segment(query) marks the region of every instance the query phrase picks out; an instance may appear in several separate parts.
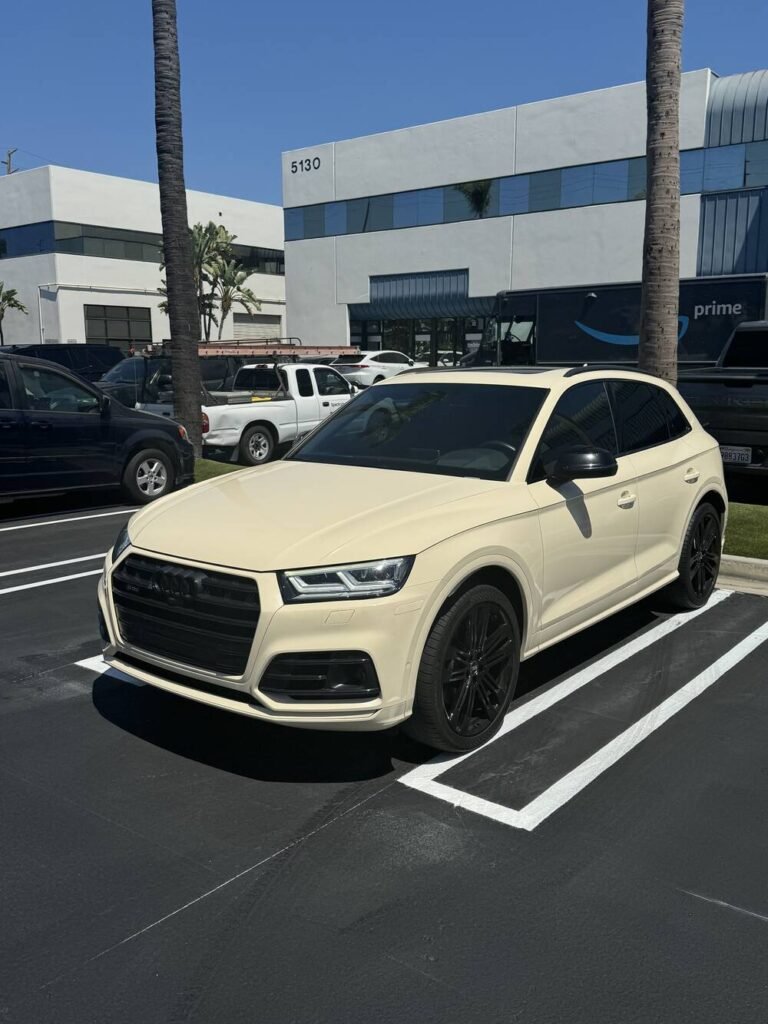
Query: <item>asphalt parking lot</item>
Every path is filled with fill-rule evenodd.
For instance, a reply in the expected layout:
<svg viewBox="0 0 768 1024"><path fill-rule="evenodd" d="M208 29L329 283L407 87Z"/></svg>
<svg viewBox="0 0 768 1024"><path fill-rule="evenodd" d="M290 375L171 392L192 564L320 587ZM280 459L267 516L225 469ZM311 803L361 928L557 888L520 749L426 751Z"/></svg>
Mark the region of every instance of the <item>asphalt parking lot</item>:
<svg viewBox="0 0 768 1024"><path fill-rule="evenodd" d="M464 759L436 758L397 735L317 734L284 730L205 708L100 671L94 592L101 559L130 513L121 506L62 501L0 508L0 823L0 1019L14 1024L236 1022L315 1024L501 1022L756 1024L768 1021L768 598L721 592L703 613L669 617L648 601L529 661L502 736Z"/></svg>

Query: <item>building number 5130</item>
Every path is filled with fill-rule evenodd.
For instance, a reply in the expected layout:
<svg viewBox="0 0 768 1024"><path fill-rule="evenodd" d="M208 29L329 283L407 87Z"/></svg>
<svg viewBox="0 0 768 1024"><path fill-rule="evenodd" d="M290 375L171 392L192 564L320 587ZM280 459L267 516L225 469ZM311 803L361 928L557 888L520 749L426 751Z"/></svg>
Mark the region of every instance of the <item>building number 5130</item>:
<svg viewBox="0 0 768 1024"><path fill-rule="evenodd" d="M321 165L320 157L311 158L306 158L291 162L291 173L306 172L319 169Z"/></svg>

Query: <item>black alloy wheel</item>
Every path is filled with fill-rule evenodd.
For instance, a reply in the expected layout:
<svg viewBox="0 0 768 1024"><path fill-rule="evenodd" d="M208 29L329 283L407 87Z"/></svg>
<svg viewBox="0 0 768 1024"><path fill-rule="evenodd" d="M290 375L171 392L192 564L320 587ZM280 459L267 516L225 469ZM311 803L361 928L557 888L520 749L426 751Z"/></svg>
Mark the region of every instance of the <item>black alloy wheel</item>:
<svg viewBox="0 0 768 1024"><path fill-rule="evenodd" d="M515 689L519 669L520 631L515 610L506 596L495 587L481 584L468 590L441 612L434 624L426 642L419 669L412 718L405 724L406 731L416 739L437 749L456 752L472 750L491 738L500 726Z"/></svg>
<svg viewBox="0 0 768 1024"><path fill-rule="evenodd" d="M715 587L719 572L722 548L722 520L718 511L710 503L703 503L693 513L684 538L679 566L679 577L666 589L666 595L673 607L685 610L701 608L706 604Z"/></svg>

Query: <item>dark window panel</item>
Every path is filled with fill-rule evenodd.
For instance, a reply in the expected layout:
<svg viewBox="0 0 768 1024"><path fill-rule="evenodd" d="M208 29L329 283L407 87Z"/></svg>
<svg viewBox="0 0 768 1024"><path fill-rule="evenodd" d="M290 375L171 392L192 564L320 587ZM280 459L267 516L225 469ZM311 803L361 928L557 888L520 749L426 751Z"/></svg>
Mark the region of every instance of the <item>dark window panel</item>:
<svg viewBox="0 0 768 1024"><path fill-rule="evenodd" d="M87 340L92 341L106 339L106 321L103 319L97 319L86 316L86 336Z"/></svg>
<svg viewBox="0 0 768 1024"><path fill-rule="evenodd" d="M368 213L369 199L357 199L347 201L347 233L360 233L364 231Z"/></svg>
<svg viewBox="0 0 768 1024"><path fill-rule="evenodd" d="M477 219L498 215L499 201L498 179L488 179L444 187L444 223Z"/></svg>
<svg viewBox="0 0 768 1024"><path fill-rule="evenodd" d="M680 158L681 195L701 193L703 188L704 160L704 150L681 151Z"/></svg>
<svg viewBox="0 0 768 1024"><path fill-rule="evenodd" d="M419 192L414 191L396 194L393 197L393 227L398 228L411 227L419 224Z"/></svg>
<svg viewBox="0 0 768 1024"><path fill-rule="evenodd" d="M499 211L501 215L510 215L529 212L529 201L530 181L528 175L519 175L512 177L507 177L499 179Z"/></svg>
<svg viewBox="0 0 768 1024"><path fill-rule="evenodd" d="M639 200L646 198L646 177L647 173L646 166L646 157L640 157L628 161L628 193L627 198L630 200Z"/></svg>
<svg viewBox="0 0 768 1024"><path fill-rule="evenodd" d="M622 202L628 198L629 177L629 160L622 160L597 164L594 168L594 204Z"/></svg>
<svg viewBox="0 0 768 1024"><path fill-rule="evenodd" d="M325 233L324 206L318 205L304 208L304 238L310 238L323 237Z"/></svg>
<svg viewBox="0 0 768 1024"><path fill-rule="evenodd" d="M595 168L592 164L581 167L575 167L563 169L561 177L561 200L560 205L565 208L592 205L594 201L595 175Z"/></svg>
<svg viewBox="0 0 768 1024"><path fill-rule="evenodd" d="M749 143L746 147L746 168L745 183L747 187L754 187L768 185L768 141Z"/></svg>
<svg viewBox="0 0 768 1024"><path fill-rule="evenodd" d="M285 239L288 241L302 239L304 236L304 212L303 208L284 209L284 223Z"/></svg>
<svg viewBox="0 0 768 1024"><path fill-rule="evenodd" d="M151 310L147 307L127 307L128 318L132 320L149 321L151 318Z"/></svg>
<svg viewBox="0 0 768 1024"><path fill-rule="evenodd" d="M444 209L443 188L430 188L417 191L418 201L418 214L419 218L418 223L423 226L442 223Z"/></svg>
<svg viewBox="0 0 768 1024"><path fill-rule="evenodd" d="M130 321L130 335L132 340L149 341L152 339L151 326L151 322Z"/></svg>
<svg viewBox="0 0 768 1024"><path fill-rule="evenodd" d="M326 204L325 209L325 224L326 234L332 236L345 234L347 229L346 202L335 202Z"/></svg>
<svg viewBox="0 0 768 1024"><path fill-rule="evenodd" d="M554 170L537 172L530 175L530 192L529 207L530 211L541 211L558 209L560 205L561 181L561 170Z"/></svg>
<svg viewBox="0 0 768 1024"><path fill-rule="evenodd" d="M738 189L744 186L745 148L743 144L730 146L716 147L708 149L705 154L704 165L703 192Z"/></svg>
<svg viewBox="0 0 768 1024"><path fill-rule="evenodd" d="M82 236L83 232L83 225L63 222L54 222L54 236L56 240L65 239L78 238Z"/></svg>
<svg viewBox="0 0 768 1024"><path fill-rule="evenodd" d="M393 199L392 195L372 197L369 201L368 215L364 230L369 231L387 230L393 228Z"/></svg>

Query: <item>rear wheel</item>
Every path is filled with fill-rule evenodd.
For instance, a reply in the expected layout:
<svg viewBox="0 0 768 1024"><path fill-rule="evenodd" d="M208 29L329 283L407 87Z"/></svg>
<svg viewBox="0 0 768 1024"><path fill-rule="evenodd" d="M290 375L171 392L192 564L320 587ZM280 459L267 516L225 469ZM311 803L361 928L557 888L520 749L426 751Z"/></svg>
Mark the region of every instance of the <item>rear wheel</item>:
<svg viewBox="0 0 768 1024"><path fill-rule="evenodd" d="M722 521L719 513L710 503L704 503L697 508L690 521L684 540L679 566L679 578L667 588L666 594L672 606L685 610L703 607L708 601L715 586L719 571L721 555Z"/></svg>
<svg viewBox="0 0 768 1024"><path fill-rule="evenodd" d="M174 470L171 458L160 449L147 449L139 452L130 459L125 469L123 477L123 488L132 502L139 504L146 504L169 493L174 487Z"/></svg>
<svg viewBox="0 0 768 1024"><path fill-rule="evenodd" d="M375 384L385 379L383 375L379 375L374 378L373 384L374 383Z"/></svg>
<svg viewBox="0 0 768 1024"><path fill-rule="evenodd" d="M268 427L260 425L255 425L245 429L240 442L240 458L243 463L254 466L264 464L272 459L275 449L275 441L274 436Z"/></svg>
<svg viewBox="0 0 768 1024"><path fill-rule="evenodd" d="M520 649L520 631L515 610L505 595L495 587L478 584L442 611L432 627L424 648L418 673L412 718L406 722L405 729L415 739L437 749L454 752L469 751L481 745L493 736L500 726L517 684Z"/></svg>

